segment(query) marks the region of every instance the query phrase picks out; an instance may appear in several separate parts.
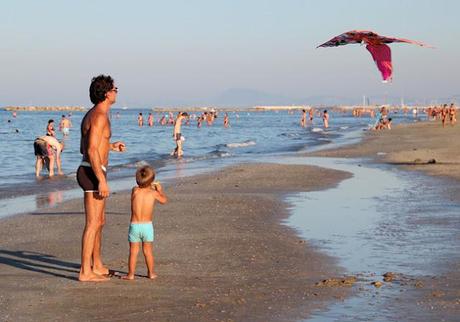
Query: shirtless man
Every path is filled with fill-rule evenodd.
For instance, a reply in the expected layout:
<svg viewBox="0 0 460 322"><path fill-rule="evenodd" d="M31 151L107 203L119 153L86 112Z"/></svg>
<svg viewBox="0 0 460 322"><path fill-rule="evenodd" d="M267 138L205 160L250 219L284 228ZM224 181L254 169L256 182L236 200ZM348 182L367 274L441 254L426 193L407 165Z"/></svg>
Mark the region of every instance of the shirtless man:
<svg viewBox="0 0 460 322"><path fill-rule="evenodd" d="M83 156L82 162L77 171L77 180L84 193L84 201L86 222L82 238L81 267L79 275L79 281L92 281L96 282L108 280L109 270L103 265L101 257L101 245L102 229L105 222L105 200L109 195L110 191L106 179L109 151L125 152L125 146L123 142L110 143L111 129L109 118L110 107L115 103L118 90L110 76L100 75L92 79L90 87L90 99L95 105L85 115L81 124L81 134L80 151Z"/></svg>
<svg viewBox="0 0 460 322"><path fill-rule="evenodd" d="M183 154L182 145L182 138L181 129L182 121L186 116L187 118L188 114L184 112L179 112L177 117L175 121L173 133L173 138L176 144L176 148L175 149L172 153L171 155L178 157L176 158L181 158Z"/></svg>
<svg viewBox="0 0 460 322"><path fill-rule="evenodd" d="M69 134L70 127L72 127L71 121L63 115L62 114L62 118L59 125L59 128L62 132L64 137L68 136Z"/></svg>
<svg viewBox="0 0 460 322"><path fill-rule="evenodd" d="M324 128L328 128L329 126L329 116L327 110L324 110L323 114L323 118Z"/></svg>

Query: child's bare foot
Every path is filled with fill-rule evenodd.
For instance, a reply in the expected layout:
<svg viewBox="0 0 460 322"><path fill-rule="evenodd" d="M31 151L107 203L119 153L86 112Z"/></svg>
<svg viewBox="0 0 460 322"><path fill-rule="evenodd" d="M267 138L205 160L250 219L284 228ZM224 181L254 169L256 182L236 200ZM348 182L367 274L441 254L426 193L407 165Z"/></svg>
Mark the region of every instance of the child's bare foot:
<svg viewBox="0 0 460 322"><path fill-rule="evenodd" d="M121 279L126 280L134 280L134 275L124 275L126 276L122 276Z"/></svg>
<svg viewBox="0 0 460 322"><path fill-rule="evenodd" d="M154 274L149 274L148 277L149 279L153 279L157 278L157 275L153 273Z"/></svg>
<svg viewBox="0 0 460 322"><path fill-rule="evenodd" d="M79 276L79 281L84 282L101 282L108 281L109 279L108 277L102 276L97 274L93 272L90 273L85 275L81 274Z"/></svg>

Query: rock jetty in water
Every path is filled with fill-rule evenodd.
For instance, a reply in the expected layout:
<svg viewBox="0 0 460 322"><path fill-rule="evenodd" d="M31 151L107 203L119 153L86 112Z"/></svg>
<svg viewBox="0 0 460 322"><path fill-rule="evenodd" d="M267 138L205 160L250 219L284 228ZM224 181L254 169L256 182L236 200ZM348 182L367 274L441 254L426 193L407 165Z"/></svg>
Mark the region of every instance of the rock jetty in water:
<svg viewBox="0 0 460 322"><path fill-rule="evenodd" d="M1 108L7 111L80 111L82 112L87 110L87 108L79 106L8 106Z"/></svg>

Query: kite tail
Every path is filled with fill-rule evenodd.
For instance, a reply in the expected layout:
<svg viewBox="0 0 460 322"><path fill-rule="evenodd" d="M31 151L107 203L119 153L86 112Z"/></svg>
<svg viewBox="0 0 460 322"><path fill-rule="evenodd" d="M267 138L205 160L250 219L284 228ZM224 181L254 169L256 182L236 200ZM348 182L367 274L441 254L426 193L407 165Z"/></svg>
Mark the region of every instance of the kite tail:
<svg viewBox="0 0 460 322"><path fill-rule="evenodd" d="M392 68L391 55L391 51L390 47L384 44L380 44L376 45L369 44L365 47L371 54L382 76L384 82L392 81Z"/></svg>

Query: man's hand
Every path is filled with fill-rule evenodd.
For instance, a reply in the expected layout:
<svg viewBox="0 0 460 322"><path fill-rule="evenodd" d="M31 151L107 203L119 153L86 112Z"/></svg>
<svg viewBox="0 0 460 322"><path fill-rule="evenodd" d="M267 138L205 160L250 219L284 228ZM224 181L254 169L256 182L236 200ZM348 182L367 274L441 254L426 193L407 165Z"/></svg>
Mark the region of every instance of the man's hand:
<svg viewBox="0 0 460 322"><path fill-rule="evenodd" d="M116 141L118 142L115 142L111 144L111 148L113 151L120 152L124 152L126 149L126 147L124 143L120 141Z"/></svg>
<svg viewBox="0 0 460 322"><path fill-rule="evenodd" d="M106 181L100 181L98 185L98 193L100 197L105 198L109 196L110 192L109 188Z"/></svg>

